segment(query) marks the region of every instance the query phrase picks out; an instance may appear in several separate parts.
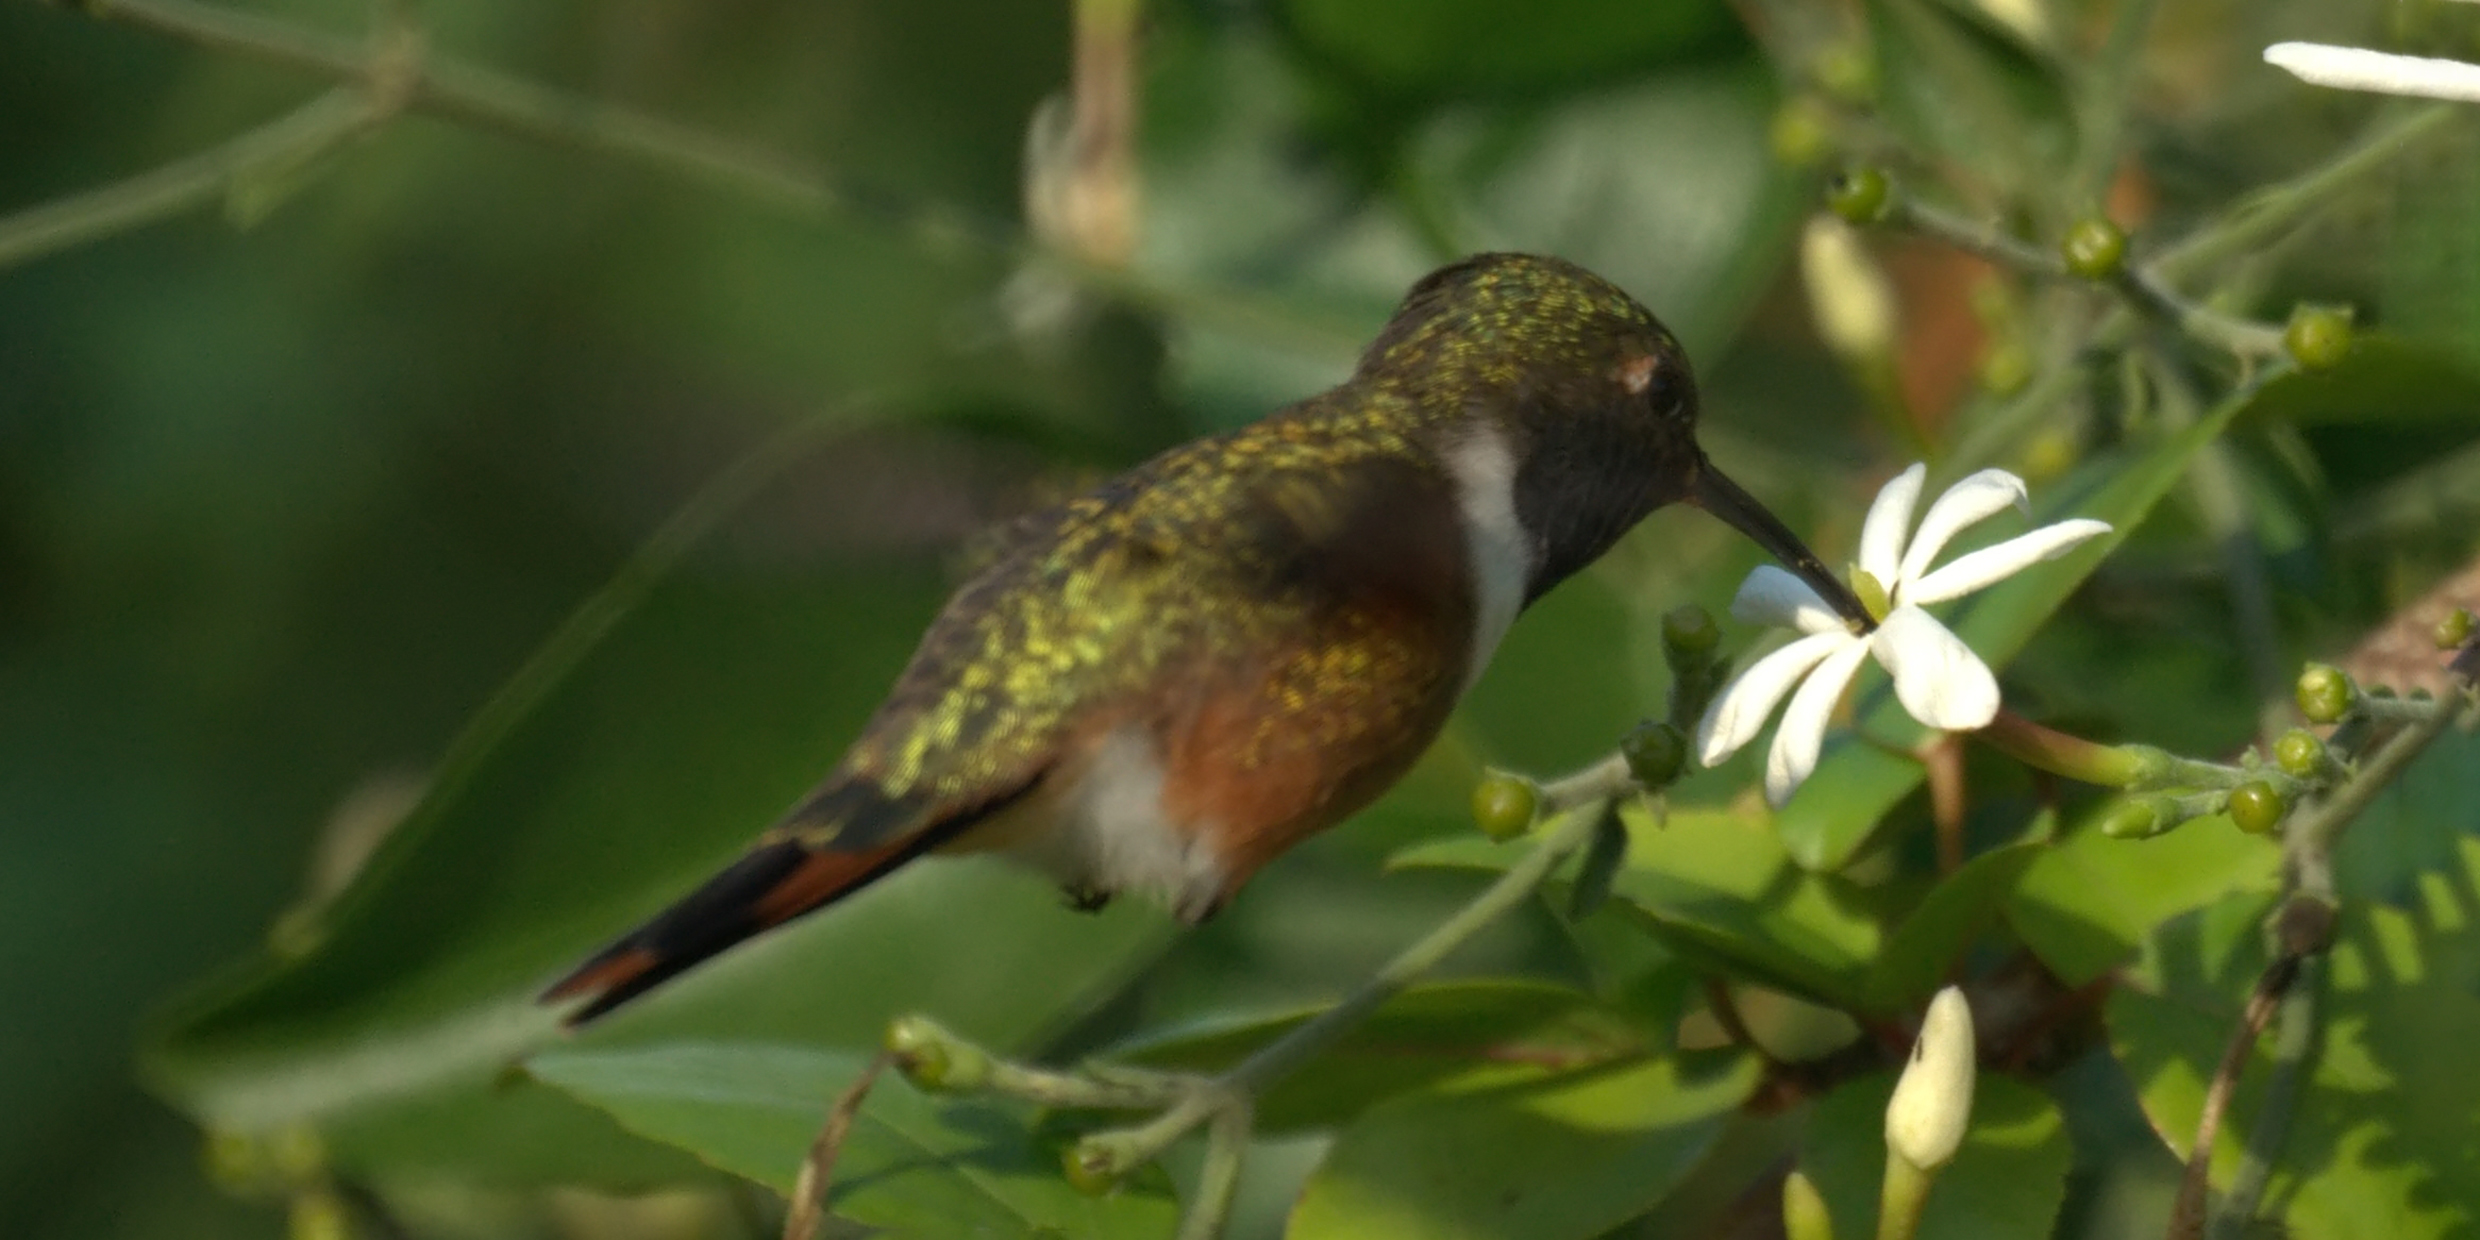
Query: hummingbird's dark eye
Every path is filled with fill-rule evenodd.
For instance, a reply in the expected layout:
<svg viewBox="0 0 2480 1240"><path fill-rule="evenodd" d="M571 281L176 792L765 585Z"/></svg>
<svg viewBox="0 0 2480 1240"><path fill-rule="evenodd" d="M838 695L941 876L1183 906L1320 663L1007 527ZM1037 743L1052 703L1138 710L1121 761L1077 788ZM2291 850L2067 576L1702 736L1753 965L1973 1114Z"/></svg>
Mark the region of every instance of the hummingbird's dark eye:
<svg viewBox="0 0 2480 1240"><path fill-rule="evenodd" d="M1665 416L1673 416L1679 412L1685 389L1676 368L1656 364L1647 377L1642 396L1654 411Z"/></svg>

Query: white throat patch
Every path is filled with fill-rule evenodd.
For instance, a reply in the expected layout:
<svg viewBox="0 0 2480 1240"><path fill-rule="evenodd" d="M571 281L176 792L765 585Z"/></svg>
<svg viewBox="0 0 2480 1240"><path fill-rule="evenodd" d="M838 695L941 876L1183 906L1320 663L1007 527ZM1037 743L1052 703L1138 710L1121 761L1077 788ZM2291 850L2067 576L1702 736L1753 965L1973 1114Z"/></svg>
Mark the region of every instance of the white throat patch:
<svg viewBox="0 0 2480 1240"><path fill-rule="evenodd" d="M1471 658L1460 692L1471 689L1518 614L1536 559L1532 542L1517 513L1515 502L1516 461L1504 433L1484 422L1449 444L1443 456L1457 486L1457 505L1463 528L1474 593L1475 622Z"/></svg>

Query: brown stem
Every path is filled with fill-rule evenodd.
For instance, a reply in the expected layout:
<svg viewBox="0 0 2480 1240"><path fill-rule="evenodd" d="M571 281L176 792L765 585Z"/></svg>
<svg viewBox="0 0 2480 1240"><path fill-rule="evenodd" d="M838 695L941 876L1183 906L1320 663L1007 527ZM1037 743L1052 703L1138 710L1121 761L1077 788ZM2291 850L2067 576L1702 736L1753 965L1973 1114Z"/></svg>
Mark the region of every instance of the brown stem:
<svg viewBox="0 0 2480 1240"><path fill-rule="evenodd" d="M835 1101L810 1148L796 1179L782 1233L783 1240L812 1240L825 1218L825 1205L835 1163L872 1085L892 1060L892 1055L882 1051Z"/></svg>
<svg viewBox="0 0 2480 1240"><path fill-rule="evenodd" d="M1935 832L1937 859L1942 874L1951 874L1963 864L1966 797L1963 748L1956 734L1941 734L1923 746L1918 755L1924 767Z"/></svg>
<svg viewBox="0 0 2480 1240"><path fill-rule="evenodd" d="M2239 1079L2257 1043L2287 989L2298 975L2301 956L2287 953L2271 962L2257 983L2206 1092L2197 1131L2166 1236L2168 1240L2200 1240L2205 1224L2212 1152Z"/></svg>

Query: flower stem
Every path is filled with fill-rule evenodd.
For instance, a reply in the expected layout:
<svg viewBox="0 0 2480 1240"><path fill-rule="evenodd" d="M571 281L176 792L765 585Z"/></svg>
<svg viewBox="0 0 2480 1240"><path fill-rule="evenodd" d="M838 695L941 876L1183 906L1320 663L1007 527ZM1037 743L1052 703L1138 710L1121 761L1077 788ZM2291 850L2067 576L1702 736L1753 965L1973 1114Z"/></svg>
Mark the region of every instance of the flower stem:
<svg viewBox="0 0 2480 1240"><path fill-rule="evenodd" d="M1911 1240L1917 1231L1928 1194L1936 1178L1936 1172L1916 1166L1890 1148L1887 1156L1879 1206L1877 1240Z"/></svg>
<svg viewBox="0 0 2480 1240"><path fill-rule="evenodd" d="M2034 722L2003 707L1992 721L1974 734L1985 743L2036 768L2086 783L2120 788L2133 787L2158 777L2167 754L2139 747L2105 745L2063 733Z"/></svg>

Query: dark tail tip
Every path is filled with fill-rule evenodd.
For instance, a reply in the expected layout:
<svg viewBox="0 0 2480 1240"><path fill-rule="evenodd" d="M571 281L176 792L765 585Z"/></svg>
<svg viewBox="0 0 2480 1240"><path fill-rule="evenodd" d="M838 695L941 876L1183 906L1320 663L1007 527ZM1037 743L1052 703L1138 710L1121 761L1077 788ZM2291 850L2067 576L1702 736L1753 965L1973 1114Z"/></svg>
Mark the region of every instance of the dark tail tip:
<svg viewBox="0 0 2480 1240"><path fill-rule="evenodd" d="M576 1029L779 921L782 917L768 918L761 906L812 854L795 841L781 840L760 845L654 918L603 949L546 989L539 998L545 1004L591 995L591 1001L564 1017L565 1026Z"/></svg>

